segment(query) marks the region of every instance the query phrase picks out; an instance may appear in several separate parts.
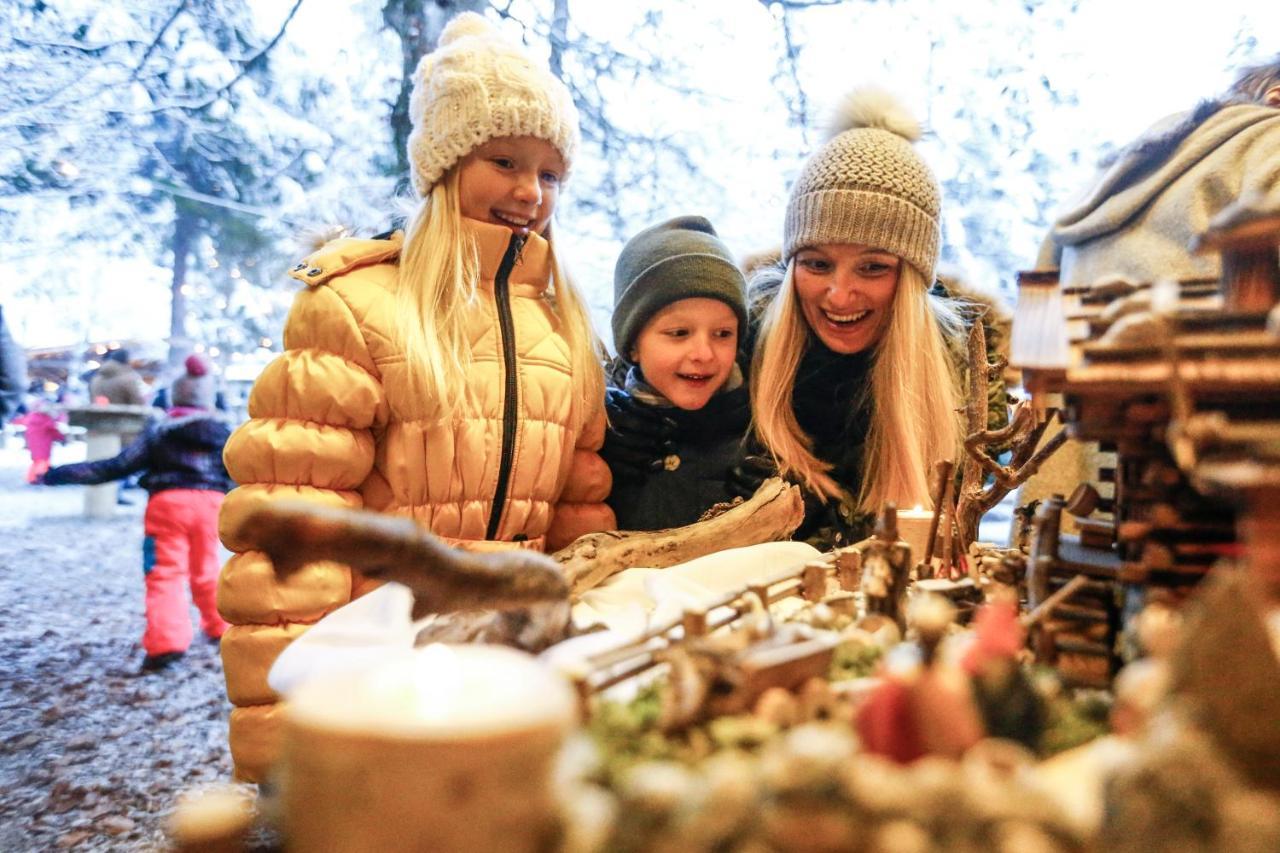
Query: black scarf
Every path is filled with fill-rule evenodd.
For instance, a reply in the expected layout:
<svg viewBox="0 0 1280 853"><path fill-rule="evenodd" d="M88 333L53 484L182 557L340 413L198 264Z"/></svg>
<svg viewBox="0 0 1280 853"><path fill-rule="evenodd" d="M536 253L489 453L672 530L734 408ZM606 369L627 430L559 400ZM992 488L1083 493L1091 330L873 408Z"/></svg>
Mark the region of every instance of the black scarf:
<svg viewBox="0 0 1280 853"><path fill-rule="evenodd" d="M794 390L793 407L800 427L814 442L814 451L818 457L836 466L835 475L847 489L850 484L845 480L860 470L862 450L868 431L871 406L870 371L874 358L873 349L849 355L834 353L819 341L815 340L810 343L797 370Z"/></svg>

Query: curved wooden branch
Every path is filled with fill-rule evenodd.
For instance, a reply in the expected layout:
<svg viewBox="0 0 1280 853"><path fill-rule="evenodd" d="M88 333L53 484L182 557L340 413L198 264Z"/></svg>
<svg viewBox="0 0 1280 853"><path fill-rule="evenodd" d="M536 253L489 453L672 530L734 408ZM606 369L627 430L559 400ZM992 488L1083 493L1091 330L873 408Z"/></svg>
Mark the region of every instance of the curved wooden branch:
<svg viewBox="0 0 1280 853"><path fill-rule="evenodd" d="M969 456L984 470L994 475L997 480L1010 487L1012 483L1013 471L999 464L986 453L986 448L996 444L1005 444L1013 440L1021 439L1031 425L1035 415L1025 401L1018 403L1009 422L1005 427L995 430L981 430L967 436L964 441L964 447Z"/></svg>
<svg viewBox="0 0 1280 853"><path fill-rule="evenodd" d="M565 601L570 591L556 563L543 553L522 549L487 552L468 552L445 544L413 520L370 511L329 507L296 500L268 501L248 514L235 533L236 539L268 554L277 574L286 575L313 561L329 560L344 563L373 579L398 581L413 590L416 616L476 609L503 610L524 607L535 603Z"/></svg>
<svg viewBox="0 0 1280 853"><path fill-rule="evenodd" d="M552 556L560 565L575 597L596 586L618 571L636 566L664 568L718 551L787 538L800 525L804 515L803 502L799 488L776 477L763 483L751 499L731 507L719 515L683 527L652 531L612 531L585 535Z"/></svg>

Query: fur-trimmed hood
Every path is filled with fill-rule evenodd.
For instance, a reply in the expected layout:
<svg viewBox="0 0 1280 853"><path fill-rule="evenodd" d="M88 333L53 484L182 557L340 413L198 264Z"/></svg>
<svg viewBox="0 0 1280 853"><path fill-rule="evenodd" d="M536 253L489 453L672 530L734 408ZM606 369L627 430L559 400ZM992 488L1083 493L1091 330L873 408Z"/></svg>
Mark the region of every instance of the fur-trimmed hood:
<svg viewBox="0 0 1280 853"><path fill-rule="evenodd" d="M1250 104L1224 104L1219 101L1205 101L1192 110L1167 117L1151 127L1136 141L1124 149L1083 198L1059 217L1051 232L1052 239L1060 246L1072 246L1123 229L1158 196L1190 169L1208 157L1236 136L1253 130L1263 123L1280 124L1280 109Z"/></svg>

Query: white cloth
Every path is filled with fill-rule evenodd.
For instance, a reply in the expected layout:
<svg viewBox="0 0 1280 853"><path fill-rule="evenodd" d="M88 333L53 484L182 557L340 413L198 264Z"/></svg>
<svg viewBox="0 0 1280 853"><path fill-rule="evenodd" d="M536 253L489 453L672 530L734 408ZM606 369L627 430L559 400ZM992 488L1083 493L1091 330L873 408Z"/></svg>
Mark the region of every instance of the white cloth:
<svg viewBox="0 0 1280 853"><path fill-rule="evenodd" d="M268 675L268 685L279 694L286 695L303 682L317 675L341 672L356 672L386 657L389 651L413 649L417 629L411 617L413 597L410 589L398 583L389 582L328 614L285 648L276 660Z"/></svg>
<svg viewBox="0 0 1280 853"><path fill-rule="evenodd" d="M588 655L629 642L653 626L677 618L687 609L699 609L725 594L745 588L749 583L818 557L819 552L807 543L773 542L714 553L667 569L635 568L618 573L600 586L586 593L573 608L573 623L579 630L604 625L604 629L567 640L544 653L547 660L565 672L584 665ZM412 621L412 591L399 583L388 583L325 616L281 653L269 673L268 684L283 696L314 675L358 671L384 658L390 652L413 648L417 634L430 618Z"/></svg>
<svg viewBox="0 0 1280 853"><path fill-rule="evenodd" d="M571 671L584 666L587 656L630 642L654 626L678 619L685 610L702 608L729 593L744 589L748 584L817 558L821 552L806 543L785 541L766 543L713 553L666 569L634 568L619 573L583 595L571 611L574 624L580 630L602 625L604 629L569 639L546 651L543 656L562 670ZM774 607L775 613L796 607L796 603L784 601ZM717 614L713 611L709 615L713 620Z"/></svg>

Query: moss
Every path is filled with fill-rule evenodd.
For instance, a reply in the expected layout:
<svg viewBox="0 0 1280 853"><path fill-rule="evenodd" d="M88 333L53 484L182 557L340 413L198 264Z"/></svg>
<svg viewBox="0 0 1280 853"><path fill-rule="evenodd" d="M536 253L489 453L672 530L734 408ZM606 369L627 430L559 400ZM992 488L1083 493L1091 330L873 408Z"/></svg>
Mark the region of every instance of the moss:
<svg viewBox="0 0 1280 853"><path fill-rule="evenodd" d="M1110 695L1102 691L1090 690L1080 690L1073 693L1060 693L1047 698L1048 720L1042 743L1042 754L1047 757L1084 744L1109 732L1108 718L1111 706Z"/></svg>
<svg viewBox="0 0 1280 853"><path fill-rule="evenodd" d="M828 674L828 679L834 682L866 677L874 673L883 654L882 647L856 642L846 642L836 647Z"/></svg>

